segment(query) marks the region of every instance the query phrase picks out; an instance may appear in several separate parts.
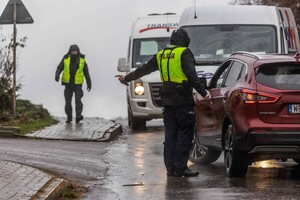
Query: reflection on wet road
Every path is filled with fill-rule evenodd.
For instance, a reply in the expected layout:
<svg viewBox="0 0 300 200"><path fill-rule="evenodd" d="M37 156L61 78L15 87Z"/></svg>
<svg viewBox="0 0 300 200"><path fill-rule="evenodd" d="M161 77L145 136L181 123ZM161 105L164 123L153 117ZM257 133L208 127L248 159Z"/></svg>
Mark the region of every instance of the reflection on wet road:
<svg viewBox="0 0 300 200"><path fill-rule="evenodd" d="M267 199L300 199L300 167L291 161L285 162L269 161L257 162L250 167L246 178L230 178L226 176L223 165L223 156L216 162L211 165L196 165L189 163L191 168L200 171L200 176L195 178L167 178L163 162L163 143L164 135L162 126L158 127L149 127L147 131L133 132L129 129L120 139L109 148L106 159L110 164L107 178L106 187L108 191L104 194L101 199L119 199L123 200L140 199L153 199L157 200L162 199L172 200L177 199L207 199L211 200L216 199L258 199L262 200Z"/></svg>

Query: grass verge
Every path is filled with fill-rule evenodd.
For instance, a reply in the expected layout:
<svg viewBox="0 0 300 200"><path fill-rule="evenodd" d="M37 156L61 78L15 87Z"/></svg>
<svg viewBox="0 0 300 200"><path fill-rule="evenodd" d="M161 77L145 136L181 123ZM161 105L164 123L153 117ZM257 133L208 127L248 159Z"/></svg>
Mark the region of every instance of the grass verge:
<svg viewBox="0 0 300 200"><path fill-rule="evenodd" d="M11 124L11 126L16 126L20 128L20 133L22 134L26 134L31 132L40 130L52 125L56 124L57 122L56 120L52 118L47 118L49 119L42 119L32 120L32 121L27 123L23 123L18 121L13 121Z"/></svg>
<svg viewBox="0 0 300 200"><path fill-rule="evenodd" d="M61 197L60 200L75 200L80 199L80 198L83 194L88 192L88 189L85 187L84 187L77 185L71 184L73 185L70 185L66 188L63 190L62 191Z"/></svg>
<svg viewBox="0 0 300 200"><path fill-rule="evenodd" d="M43 129L48 126L50 126L56 124L57 122L50 114L47 109L43 108L43 106L41 105L35 105L30 102L31 101L25 100L17 100L17 115L13 117L11 117L10 112L3 112L5 111L0 112L0 126L10 126L19 127L20 129L20 133L22 134L26 134L35 131Z"/></svg>

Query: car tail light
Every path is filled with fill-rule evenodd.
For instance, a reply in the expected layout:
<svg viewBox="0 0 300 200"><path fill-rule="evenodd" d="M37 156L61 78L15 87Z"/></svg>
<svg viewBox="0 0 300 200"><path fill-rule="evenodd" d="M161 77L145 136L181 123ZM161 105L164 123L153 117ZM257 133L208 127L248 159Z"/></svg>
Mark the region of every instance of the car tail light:
<svg viewBox="0 0 300 200"><path fill-rule="evenodd" d="M241 97L243 98L246 104L261 103L274 103L280 98L277 96L261 92L258 92L250 90L243 89L240 93Z"/></svg>

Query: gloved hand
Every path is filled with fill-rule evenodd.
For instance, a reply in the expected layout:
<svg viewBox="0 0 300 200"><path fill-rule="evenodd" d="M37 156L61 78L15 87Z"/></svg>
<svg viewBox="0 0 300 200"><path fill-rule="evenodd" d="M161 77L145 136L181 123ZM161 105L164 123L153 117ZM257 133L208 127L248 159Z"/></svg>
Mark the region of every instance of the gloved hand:
<svg viewBox="0 0 300 200"><path fill-rule="evenodd" d="M59 76L56 76L55 79L56 82L59 82Z"/></svg>
<svg viewBox="0 0 300 200"><path fill-rule="evenodd" d="M125 77L124 75L116 75L115 77L119 79L117 80L121 81L119 82L127 86L129 86L128 82L126 82Z"/></svg>
<svg viewBox="0 0 300 200"><path fill-rule="evenodd" d="M92 85L88 85L87 87L87 91L90 92L92 87L90 86Z"/></svg>
<svg viewBox="0 0 300 200"><path fill-rule="evenodd" d="M205 100L209 100L213 97L212 96L208 90L206 90L207 94L204 98Z"/></svg>

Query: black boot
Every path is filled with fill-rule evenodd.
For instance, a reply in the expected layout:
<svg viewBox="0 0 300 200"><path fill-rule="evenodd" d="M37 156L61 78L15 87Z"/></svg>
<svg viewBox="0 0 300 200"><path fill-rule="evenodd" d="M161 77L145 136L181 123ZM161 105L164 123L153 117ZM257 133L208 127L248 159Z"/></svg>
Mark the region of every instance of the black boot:
<svg viewBox="0 0 300 200"><path fill-rule="evenodd" d="M194 177L199 175L199 172L198 171L194 171L188 168L184 169L186 170L178 169L176 169L174 173L174 176L177 177L184 177L182 176L187 177Z"/></svg>
<svg viewBox="0 0 300 200"><path fill-rule="evenodd" d="M167 176L170 177L174 176L174 172L167 172Z"/></svg>
<svg viewBox="0 0 300 200"><path fill-rule="evenodd" d="M81 115L76 118L76 123L79 123L82 119L83 121L83 116Z"/></svg>
<svg viewBox="0 0 300 200"><path fill-rule="evenodd" d="M67 117L66 123L69 123L67 124L71 123L72 119L72 117Z"/></svg>

